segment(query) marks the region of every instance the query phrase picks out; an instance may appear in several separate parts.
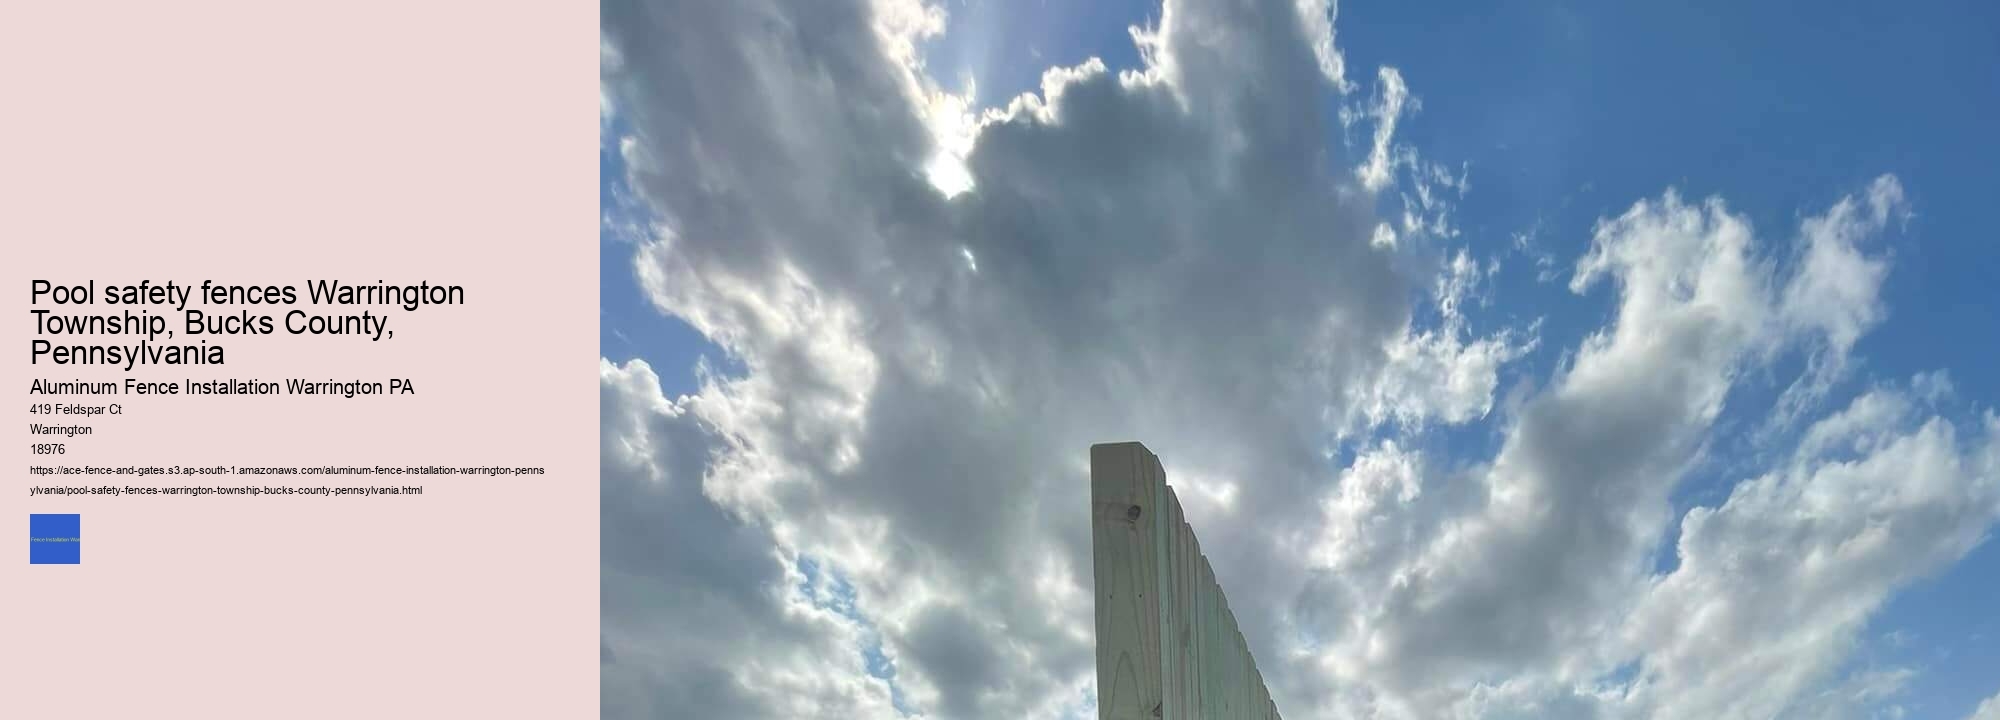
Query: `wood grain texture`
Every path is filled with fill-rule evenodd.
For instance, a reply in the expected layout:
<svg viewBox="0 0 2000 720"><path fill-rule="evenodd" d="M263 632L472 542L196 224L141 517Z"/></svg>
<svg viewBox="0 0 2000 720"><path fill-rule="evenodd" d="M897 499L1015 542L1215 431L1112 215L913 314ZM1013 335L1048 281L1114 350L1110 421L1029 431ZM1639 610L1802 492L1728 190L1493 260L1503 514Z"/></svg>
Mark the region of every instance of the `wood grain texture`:
<svg viewBox="0 0 2000 720"><path fill-rule="evenodd" d="M1093 565L1099 720L1276 720L1280 717L1210 565L1172 489L1168 487L1158 458L1139 443L1098 444L1091 448Z"/></svg>

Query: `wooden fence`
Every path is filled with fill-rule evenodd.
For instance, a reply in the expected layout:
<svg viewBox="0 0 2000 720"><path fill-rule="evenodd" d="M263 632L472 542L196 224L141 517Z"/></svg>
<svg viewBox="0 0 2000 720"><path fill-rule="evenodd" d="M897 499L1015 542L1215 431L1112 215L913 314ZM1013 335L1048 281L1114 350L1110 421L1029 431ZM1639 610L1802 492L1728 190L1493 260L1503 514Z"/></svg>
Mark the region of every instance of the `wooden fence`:
<svg viewBox="0 0 2000 720"><path fill-rule="evenodd" d="M1211 569L1172 489L1166 485L1159 459L1138 442L1093 445L1091 449L1091 487L1099 720L1276 720L1280 717Z"/></svg>

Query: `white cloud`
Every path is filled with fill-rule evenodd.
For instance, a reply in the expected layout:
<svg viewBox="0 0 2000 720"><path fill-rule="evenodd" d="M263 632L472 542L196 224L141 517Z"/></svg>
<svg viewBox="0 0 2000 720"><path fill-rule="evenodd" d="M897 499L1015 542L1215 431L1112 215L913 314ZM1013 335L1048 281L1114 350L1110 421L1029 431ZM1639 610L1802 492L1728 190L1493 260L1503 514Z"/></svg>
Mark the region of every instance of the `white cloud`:
<svg viewBox="0 0 2000 720"><path fill-rule="evenodd" d="M1114 76L1095 63L1049 72L1042 92L982 118L963 159L971 188L947 200L921 172L940 143L899 51L883 48L867 8L836 3L660 3L606 5L605 33L623 60L605 79L643 146L632 180L664 228L638 255L641 283L659 309L680 316L743 362L743 378L709 378L687 407L717 438L704 492L721 508L766 531L779 554L817 557L847 578L911 708L940 717L1052 717L1077 708L1091 679L1088 548L1080 457L1091 442L1137 436L1159 445L1187 478L1215 477L1209 541L1232 561L1231 583L1281 577L1293 561L1264 551L1272 540L1246 524L1231 533L1223 516L1258 515L1273 529L1312 517L1290 501L1322 465L1318 418L1384 361L1384 347L1407 327L1407 287L1387 254L1368 245L1375 220L1363 196L1321 162L1334 148L1317 98L1332 88L1292 5L1173 4L1153 31L1155 68ZM1269 622L1250 631L1263 644L1278 629ZM829 684L852 670L828 664Z"/></svg>
<svg viewBox="0 0 2000 720"><path fill-rule="evenodd" d="M1602 224L1572 286L1581 290L1601 278L1615 278L1620 295L1612 326L1589 337L1548 389L1522 407L1494 459L1438 479L1454 489L1417 512L1437 515L1377 573L1340 573L1322 568L1319 581L1294 604L1345 606L1349 612L1308 625L1330 654L1328 685L1372 688L1365 701L1391 717L1433 717L1515 698L1541 697L1545 690L1584 682L1612 668L1598 644L1617 622L1619 606L1644 586L1643 558L1668 522L1666 495L1696 452L1749 345L1764 304L1752 275L1748 229L1714 205L1690 208L1671 195ZM1516 677L1513 686L1479 691L1491 677Z"/></svg>
<svg viewBox="0 0 2000 720"><path fill-rule="evenodd" d="M1302 28L1312 48L1321 71L1337 90L1345 92L1351 88L1345 76L1345 63L1343 55L1335 44L1335 22L1339 5L1333 0L1295 0Z"/></svg>
<svg viewBox="0 0 2000 720"><path fill-rule="evenodd" d="M1773 421L1788 425L1821 400L1846 371L1848 356L1858 338L1885 318L1886 310L1878 295L1888 271L1888 257L1864 255L1860 244L1886 228L1890 219L1908 214L1900 182L1892 175L1875 179L1862 200L1844 196L1827 214L1808 219L1802 224L1795 262L1798 269L1783 288L1780 312L1785 322L1795 328L1817 332L1823 340L1815 344L1808 359L1809 371L1785 391Z"/></svg>
<svg viewBox="0 0 2000 720"><path fill-rule="evenodd" d="M1695 508L1683 519L1678 548L1680 567L1653 582L1624 627L1629 640L1646 654L1631 700L1654 718L1773 717L1803 692L1829 677L1853 646L1865 621L1894 590L1958 559L1972 548L2000 513L2000 479L1994 450L2000 425L1990 421L1963 434L1944 418L1886 420L1862 428L1853 414L1873 415L1873 394L1812 427L1829 440L1868 434L1860 458L1807 456L1737 486L1720 508Z"/></svg>
<svg viewBox="0 0 2000 720"><path fill-rule="evenodd" d="M622 366L602 365L602 385L602 706L607 719L663 716L844 718L893 716L889 684L866 675L858 648L864 630L850 619L818 606L796 590L802 582L789 557L762 529L731 514L703 492L711 440L689 410L694 401L669 401L661 395L657 376L640 360Z"/></svg>
<svg viewBox="0 0 2000 720"><path fill-rule="evenodd" d="M1339 117L1343 126L1352 127L1364 118L1374 121L1365 159L1353 170L1363 189L1375 194L1394 188L1395 192L1386 196L1395 198L1401 206L1399 221L1401 235L1447 241L1461 234L1453 221L1457 201L1470 189L1469 167L1462 165L1456 176L1446 165L1425 160L1413 145L1396 141L1396 134L1404 119L1422 107L1418 98L1412 94L1400 71L1392 66L1379 67L1372 102L1343 104ZM1375 242L1381 245L1395 245L1399 235L1385 224L1377 227Z"/></svg>
<svg viewBox="0 0 2000 720"><path fill-rule="evenodd" d="M1356 171L1364 187L1372 191L1379 190L1390 183L1394 162L1392 156L1394 132L1410 95L1398 69L1385 66L1378 69L1378 101L1367 114L1375 120L1372 142L1366 162Z"/></svg>
<svg viewBox="0 0 2000 720"><path fill-rule="evenodd" d="M2000 693L1982 702L1966 720L2000 720Z"/></svg>
<svg viewBox="0 0 2000 720"><path fill-rule="evenodd" d="M1352 399L1350 423L1361 426L1347 428L1343 431L1372 430L1391 420L1414 430L1433 420L1456 425L1481 418L1491 410L1501 366L1535 349L1535 327L1523 332L1506 327L1486 337L1472 338L1463 302L1486 299L1478 294L1480 284L1498 269L1497 263L1481 268L1462 247L1441 267L1431 295L1439 321L1431 327L1410 327L1386 347L1387 362L1371 383L1360 386Z"/></svg>
<svg viewBox="0 0 2000 720"><path fill-rule="evenodd" d="M1681 523L1675 571L1653 573L1652 550L1672 527L1667 495L1706 451L1709 433L1739 377L1787 347L1828 347L1840 327L1790 321L1783 299L1820 269L1775 262L1762 255L1748 223L1715 199L1690 205L1671 192L1600 224L1570 286L1580 293L1607 279L1618 286L1617 310L1609 327L1588 337L1546 391L1526 402L1491 462L1410 480L1412 469L1440 464L1391 446L1359 456L1330 500L1315 552L1315 578L1293 605L1308 638L1293 660L1317 662L1328 688L1318 707L1381 717L1508 717L1514 713L1624 717L1767 717L1852 694L1828 686L1863 622L1895 589L1964 555L2000 514L1993 420L1966 434L1941 417L1923 415L1903 390L1880 388L1805 429L1789 463L1739 485L1723 506L1694 508ZM1806 231L1858 239L1881 225L1850 214L1845 200L1805 223ZM1911 383L1924 396L1949 390L1924 376ZM1855 306L1877 303L1872 287L1845 300ZM1624 666L1633 677L1610 681Z"/></svg>
<svg viewBox="0 0 2000 720"><path fill-rule="evenodd" d="M695 396L668 401L645 364L605 365L605 715L624 718L672 709L706 717L878 717L1049 718L1089 713L1092 661L1085 449L1095 441L1143 439L1166 460L1281 708L1291 717L1760 717L1889 699L1901 675L1839 672L1860 625L1896 588L1952 562L1994 521L1995 421L1937 416L1944 375L1881 386L1827 415L1829 389L1797 394L1795 444L1716 504L1676 518L1667 498L1703 456L1740 380L1794 351L1816 358L1802 382L1819 389L1877 323L1886 255L1866 248L1905 208L1892 177L1804 222L1791 252L1763 241L1718 198L1689 204L1672 191L1599 223L1570 285L1583 302L1608 285L1615 312L1512 411L1491 413L1504 368L1540 342L1538 326L1474 331L1495 264L1454 247L1449 198L1468 183L1393 143L1409 90L1389 67L1378 74L1377 138L1358 176L1323 100L1346 86L1327 3L1169 1L1155 26L1134 31L1146 65L1115 73L1096 61L1048 71L1040 91L978 113L925 78L916 49L942 18L914 3L620 0L603 5L608 104L628 127L632 188L656 222L633 257L655 309L680 317L741 362L736 378L702 371ZM1427 428L1492 419L1500 446L1483 458L1438 442ZM1401 221L1377 216L1375 198L1393 182L1404 197ZM1656 572L1654 552L1678 532L1675 569ZM1810 560L1774 569L1756 548Z"/></svg>

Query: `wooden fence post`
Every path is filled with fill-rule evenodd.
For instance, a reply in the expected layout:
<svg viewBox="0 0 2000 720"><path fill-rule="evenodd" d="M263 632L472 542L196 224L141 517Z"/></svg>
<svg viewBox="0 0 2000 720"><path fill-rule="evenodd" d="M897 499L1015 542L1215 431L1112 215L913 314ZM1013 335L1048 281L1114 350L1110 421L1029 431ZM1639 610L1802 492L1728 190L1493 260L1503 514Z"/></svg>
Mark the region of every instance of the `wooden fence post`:
<svg viewBox="0 0 2000 720"><path fill-rule="evenodd" d="M1138 442L1097 444L1091 447L1091 496L1099 720L1276 720L1280 717L1209 565L1156 456Z"/></svg>

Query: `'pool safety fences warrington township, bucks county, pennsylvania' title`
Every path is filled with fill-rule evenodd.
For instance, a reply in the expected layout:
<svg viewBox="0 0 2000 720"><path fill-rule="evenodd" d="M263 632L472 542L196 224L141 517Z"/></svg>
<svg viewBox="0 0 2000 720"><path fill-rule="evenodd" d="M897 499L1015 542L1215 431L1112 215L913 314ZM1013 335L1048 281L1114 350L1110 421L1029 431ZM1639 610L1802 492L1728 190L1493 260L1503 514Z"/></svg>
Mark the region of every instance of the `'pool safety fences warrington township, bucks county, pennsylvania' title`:
<svg viewBox="0 0 2000 720"><path fill-rule="evenodd" d="M138 365L224 364L224 348L208 338L276 334L346 336L381 341L394 338L386 310L363 310L359 313L325 313L293 308L280 313L255 311L270 307L298 305L302 294L292 285L221 285L204 279L199 286L170 282L103 286L101 295L95 279L75 286L31 280L31 307L36 337L31 340L31 364L118 365L129 371ZM308 280L304 298L312 305L351 306L385 306L413 313L424 306L465 304L465 289L458 285L349 284L338 281ZM71 336L120 336L131 341L90 344L68 344L62 341ZM117 306L116 312L65 312L81 306ZM181 312L183 321L178 330L170 326L167 312Z"/></svg>

